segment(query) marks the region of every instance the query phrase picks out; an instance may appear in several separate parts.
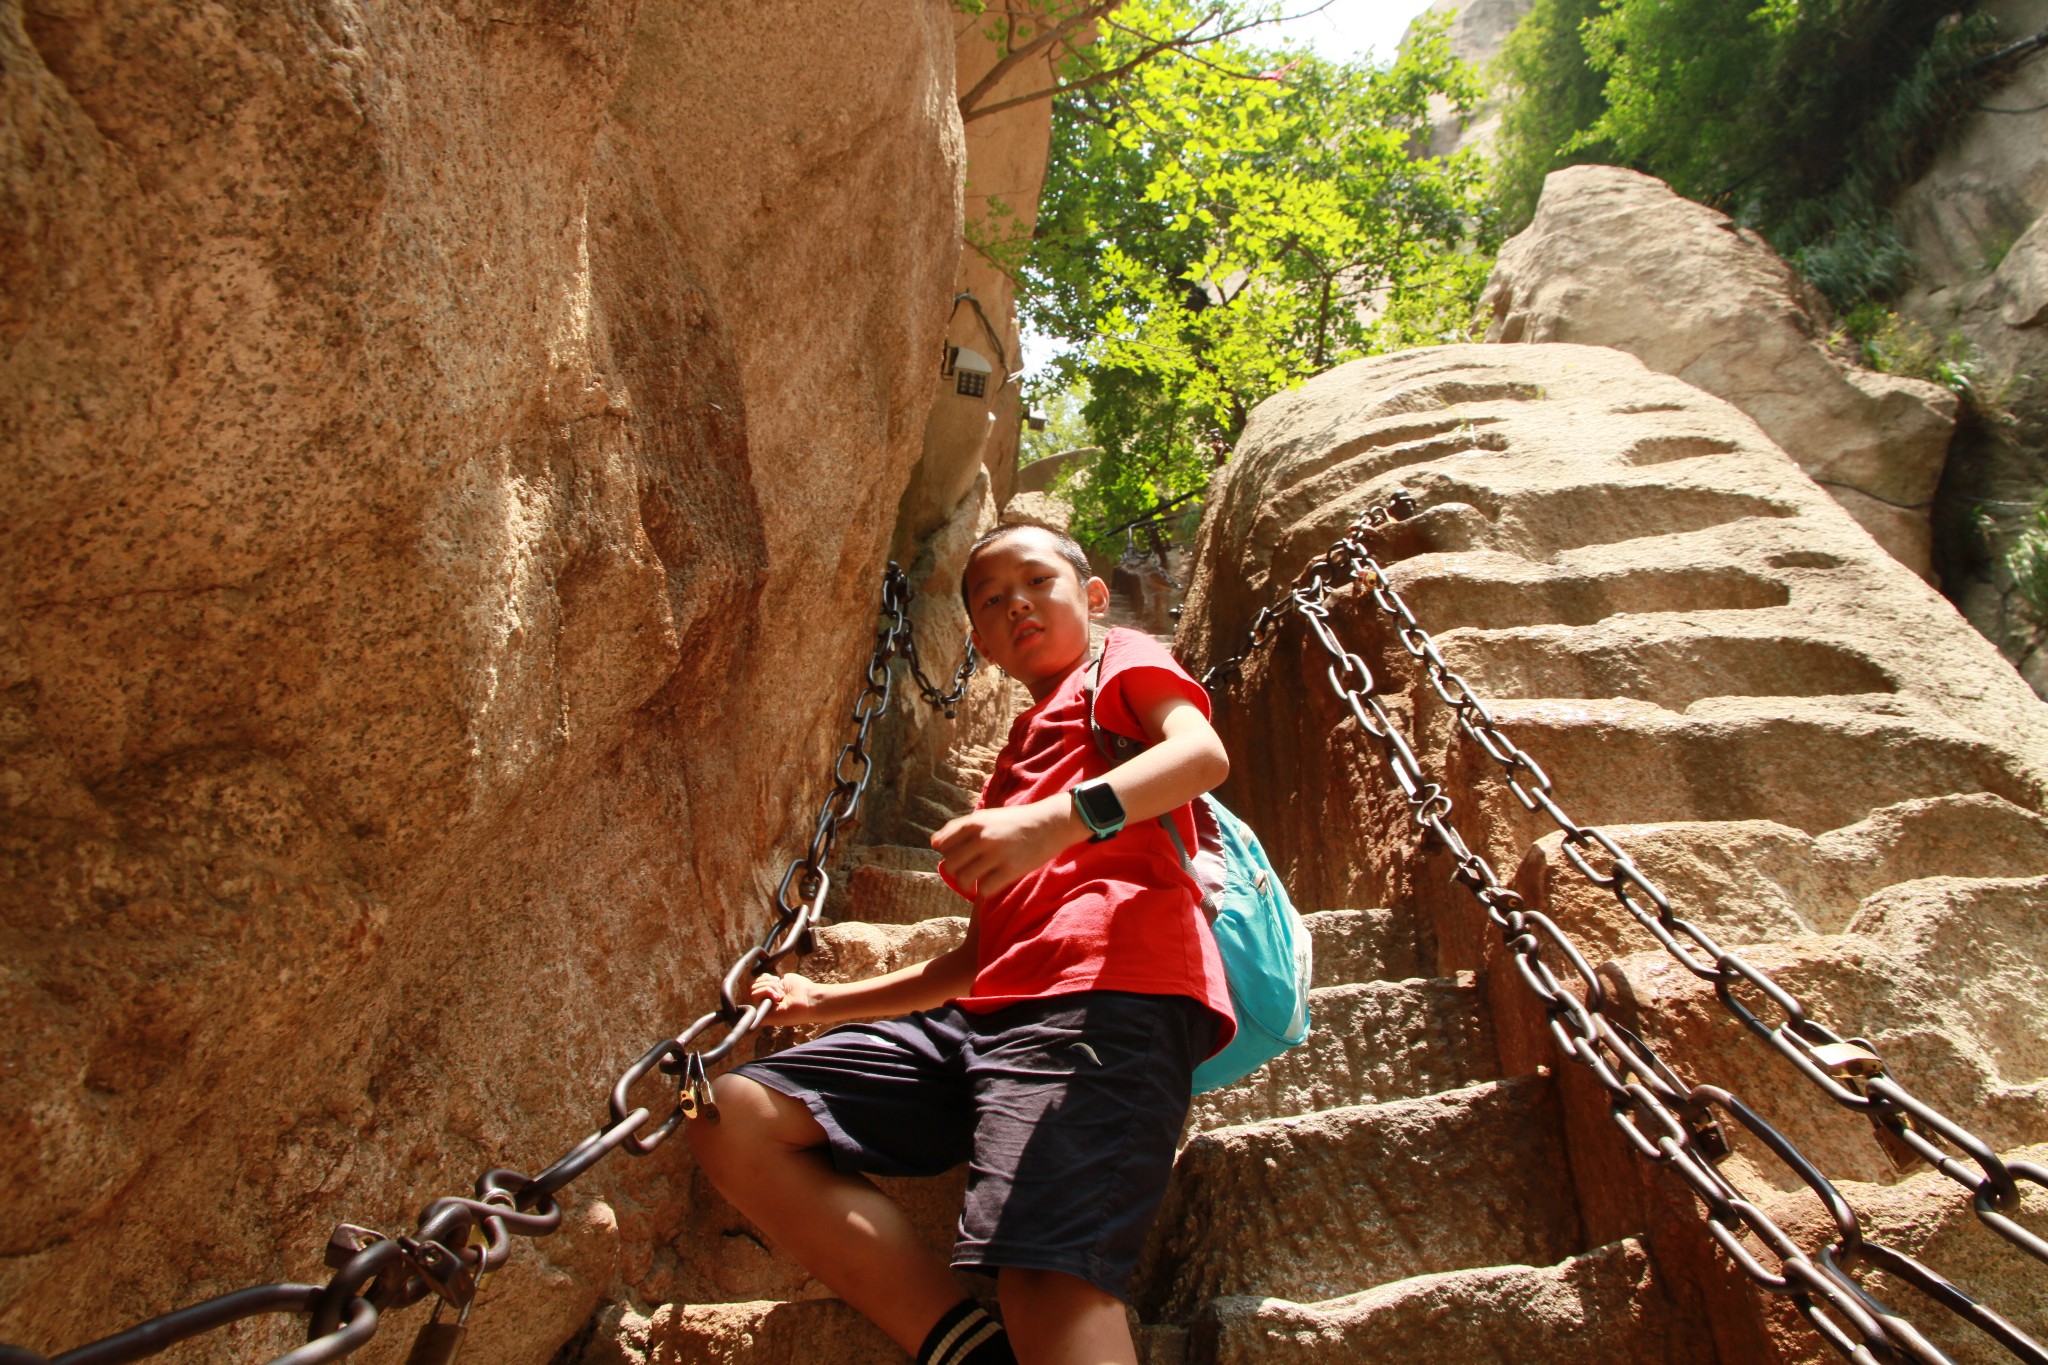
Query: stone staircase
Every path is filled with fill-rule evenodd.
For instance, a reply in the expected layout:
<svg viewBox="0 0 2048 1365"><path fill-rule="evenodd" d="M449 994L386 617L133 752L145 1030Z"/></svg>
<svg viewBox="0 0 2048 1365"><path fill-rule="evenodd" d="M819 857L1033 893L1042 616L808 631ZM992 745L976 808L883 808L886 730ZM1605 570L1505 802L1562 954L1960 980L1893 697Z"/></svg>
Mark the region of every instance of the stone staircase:
<svg viewBox="0 0 2048 1365"><path fill-rule="evenodd" d="M1547 1073L1503 1078L1485 999L1471 973L1432 976L1414 916L1389 909L1330 909L1304 915L1314 943L1313 1030L1307 1043L1242 1082L1196 1099L1171 1187L1133 1290L1134 1327L1146 1365L1295 1360L1426 1361L1523 1360L1530 1345L1548 1342L1594 1363L1690 1361L1640 1247L1630 1240L1589 1248L1581 1232L1557 1099ZM779 1254L750 1280L725 1282L745 1300L713 1303L711 1283L649 1315L618 1313L583 1360L735 1365L901 1361L900 1351ZM970 808L996 753L968 748L948 757L886 841L856 848L807 973L826 980L854 979L919 960L957 944L967 926L925 843L937 825ZM963 1179L959 1173L928 1182L878 1181L906 1203L936 1249L949 1249ZM696 1242L771 1258L758 1235L700 1179L692 1184ZM963 1276L963 1287L992 1301L992 1282ZM763 1050L788 1045L791 1033L771 1031Z"/></svg>

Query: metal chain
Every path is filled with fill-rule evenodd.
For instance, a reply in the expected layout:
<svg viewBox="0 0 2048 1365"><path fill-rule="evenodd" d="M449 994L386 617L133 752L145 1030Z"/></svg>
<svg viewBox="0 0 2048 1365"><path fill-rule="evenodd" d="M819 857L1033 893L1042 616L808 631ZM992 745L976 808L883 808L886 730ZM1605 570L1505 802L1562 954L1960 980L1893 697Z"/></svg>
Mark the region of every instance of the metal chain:
<svg viewBox="0 0 2048 1365"><path fill-rule="evenodd" d="M913 632L906 632L903 638L903 653L912 679L917 686L922 700L935 709L942 710L948 720L956 718L958 705L964 698L972 676L980 667L980 660L970 632L961 664L954 670L951 689L943 692L923 673Z"/></svg>
<svg viewBox="0 0 2048 1365"><path fill-rule="evenodd" d="M309 1316L308 1341L270 1365L315 1365L348 1357L371 1339L385 1315L433 1296L436 1314L417 1337L408 1361L425 1365L452 1360L470 1307L485 1279L512 1255L512 1236L541 1237L556 1231L563 1215L556 1194L616 1150L643 1157L658 1148L688 1118L716 1119L707 1072L759 1026L770 1004L739 1004L752 977L775 971L786 957L811 950L830 878L826 870L838 835L858 814L873 766L867 747L871 727L890 705L892 659L908 660L925 701L953 712L977 663L970 648L950 694L941 694L916 671L907 578L893 561L884 573L880 627L851 716L857 728L830 769L833 779L805 853L790 863L772 900L776 922L733 965L720 982L720 1004L673 1037L661 1039L628 1067L611 1089L604 1123L535 1177L498 1167L476 1180L473 1197L447 1197L429 1203L412 1232L394 1235L346 1222L335 1227L324 1260L334 1273L324 1285L276 1283L239 1290L152 1319L122 1333L48 1358L18 1347L0 1345L0 1365L118 1365L156 1355L172 1345L257 1315L292 1312ZM677 1100L663 1118L633 1099L633 1090L655 1069L675 1077ZM714 1047L703 1047L705 1036L719 1025L727 1030ZM444 1308L459 1315L452 1324L439 1321Z"/></svg>
<svg viewBox="0 0 2048 1365"><path fill-rule="evenodd" d="M1794 1024L1811 1029L1795 1000L1760 971L1671 916L1669 903L1605 833L1570 821L1551 797L1551 782L1531 757L1507 740L1470 687L1444 664L1438 649L1391 586L1365 537L1416 510L1411 498L1399 492L1352 523L1331 549L1308 565L1284 597L1258 612L1241 651L1203 675L1209 688L1239 678L1245 657L1272 639L1289 613L1302 619L1330 659L1329 684L1380 751L1417 824L1449 853L1456 867L1453 877L1479 900L1524 983L1541 1002L1561 1053L1584 1067L1609 1095L1611 1116L1627 1142L1644 1159L1673 1171L1706 1204L1707 1231L1754 1283L1789 1300L1836 1351L1856 1362L1947 1362L1910 1323L1875 1300L1847 1272L1858 1261L1915 1287L2031 1365L2048 1365L2048 1350L1923 1264L1863 1235L1853 1208L1796 1146L1732 1093L1710 1085L1686 1086L1639 1036L1605 1016L1606 993L1588 959L1552 919L1526 907L1447 821L1454 804L1440 785L1428 781L1408 741L1376 696L1372 669L1342 643L1330 625L1330 598L1338 589L1359 584L1389 617L1406 652L1424 664L1435 691L1459 713L1461 726L1508 770L1508 783L1528 809L1544 809L1566 832L1568 854L1581 872L1615 891L1641 920L1631 889L1659 907L1652 931L1684 961L1667 920L1714 957L1720 998L1754 1030L1770 1035L1737 1000L1720 968L1766 992ZM2016 1178L2048 1185L2048 1172L2025 1162L2002 1162L1985 1144L1889 1079L1867 1042L1846 1040L1853 1053L1825 1052L1802 1071L1855 1098L1863 1111L1882 1115L1894 1104L1966 1151L1986 1172L1981 1182L1958 1175L1958 1164L1912 1126L1904 1129L1911 1150L1931 1152L1944 1172L1973 1190L1977 1215L2029 1253L2041 1256L2039 1240L2004 1215L1994 1165ZM1835 1223L1837 1239L1812 1256L1713 1169L1730 1150L1717 1110L1751 1133L1819 1198ZM1546 942L1562 957L1585 991L1574 995L1542 959ZM1579 849L1590 842L1615 861L1611 872L1599 874ZM1739 1239L1746 1230L1780 1262L1774 1273ZM1875 1069L1830 1073L1828 1067L1841 1057L1875 1061ZM1845 1042L1820 1029L1820 1049ZM1861 1091L1836 1083L1845 1073Z"/></svg>

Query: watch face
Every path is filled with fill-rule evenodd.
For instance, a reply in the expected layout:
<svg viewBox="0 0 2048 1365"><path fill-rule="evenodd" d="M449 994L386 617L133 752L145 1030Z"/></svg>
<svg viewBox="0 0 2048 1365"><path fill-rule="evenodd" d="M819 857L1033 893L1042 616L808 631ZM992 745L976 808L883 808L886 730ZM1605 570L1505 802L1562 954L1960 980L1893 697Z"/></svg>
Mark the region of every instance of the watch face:
<svg viewBox="0 0 2048 1365"><path fill-rule="evenodd" d="M1078 786L1074 789L1074 798L1084 822L1098 832L1115 830L1121 826L1125 815L1121 802L1105 780L1098 780Z"/></svg>

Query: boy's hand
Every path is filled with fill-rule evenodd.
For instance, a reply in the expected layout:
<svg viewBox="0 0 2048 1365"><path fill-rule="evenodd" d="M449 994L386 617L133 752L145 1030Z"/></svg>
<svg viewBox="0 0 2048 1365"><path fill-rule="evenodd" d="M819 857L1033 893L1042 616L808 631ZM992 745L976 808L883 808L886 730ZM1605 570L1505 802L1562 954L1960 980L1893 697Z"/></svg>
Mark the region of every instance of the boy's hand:
<svg viewBox="0 0 2048 1365"><path fill-rule="evenodd" d="M950 821L932 836L931 846L942 854L942 867L955 884L970 891L976 900L1004 889L1087 836L1089 832L1073 813L1069 795L1063 794L1025 805L982 809Z"/></svg>
<svg viewBox="0 0 2048 1365"><path fill-rule="evenodd" d="M756 977L752 982L750 998L754 1001L771 998L775 1003L768 1017L770 1022L779 1025L792 1025L806 1022L809 1015L823 1002L821 986L798 973L790 972L779 975L764 975Z"/></svg>

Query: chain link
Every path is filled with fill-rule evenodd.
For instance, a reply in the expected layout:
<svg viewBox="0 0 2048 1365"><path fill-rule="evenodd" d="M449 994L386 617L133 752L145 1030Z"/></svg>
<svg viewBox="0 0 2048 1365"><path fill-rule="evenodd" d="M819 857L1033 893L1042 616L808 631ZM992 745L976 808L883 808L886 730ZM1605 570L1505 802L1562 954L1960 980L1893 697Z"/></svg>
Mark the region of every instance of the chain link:
<svg viewBox="0 0 2048 1365"><path fill-rule="evenodd" d="M1858 1362L1948 1362L1909 1322L1871 1297L1847 1271L1858 1262L1896 1277L2032 1365L2048 1365L2048 1349L1905 1253L1867 1239L1849 1202L1794 1144L1732 1093L1710 1085L1687 1086L1642 1039L1605 1015L1606 993L1589 961L1557 924L1525 905L1449 822L1454 803L1425 773L1397 723L1379 700L1370 666L1345 646L1330 622L1332 595L1353 585L1364 592L1468 735L1505 771L1507 785L1526 809L1545 813L1564 833L1564 851L1576 870L1615 896L1684 966L1713 983L1724 1006L1835 1100L1870 1117L1881 1135L1928 1160L1969 1191L1978 1217L2022 1250L2048 1261L2048 1245L2013 1220L2020 1180L2048 1189L2048 1169L2002 1158L1979 1138L1907 1091L1864 1039L1844 1039L1808 1018L1800 1002L1765 973L1675 914L1667 897L1605 832L1573 821L1555 800L1551 780L1534 758L1510 739L1466 681L1450 669L1374 556L1368 536L1417 509L1405 491L1368 510L1273 603L1257 613L1239 652L1204 673L1211 690L1238 681L1246 658L1271 641L1288 615L1298 616L1331 661L1326 676L1334 693L1378 749L1417 826L1452 860L1452 877L1478 899L1524 984L1541 1003L1560 1053L1585 1068L1608 1095L1611 1116L1624 1140L1645 1160L1670 1170L1706 1205L1707 1231L1752 1282L1790 1301L1836 1352ZM1714 1169L1730 1151L1724 1117L1748 1132L1818 1198L1835 1224L1835 1239L1813 1256ZM1773 1028L1735 996L1738 986L1753 987L1785 1017ZM1546 944L1568 965L1579 995L1541 957ZM1774 1272L1741 1238L1746 1231L1779 1263ZM1934 1134L1967 1156L1975 1169L1936 1143ZM1610 862L1603 871L1587 850Z"/></svg>
<svg viewBox="0 0 2048 1365"><path fill-rule="evenodd" d="M707 1072L759 1026L769 1005L740 1003L753 976L775 971L786 957L811 951L830 879L826 871L838 835L858 814L872 771L870 729L890 705L893 659L904 658L925 702L952 715L977 664L971 645L949 693L940 693L919 671L909 615L910 587L900 567L892 561L884 573L880 627L851 716L856 728L831 767L832 782L804 854L790 862L771 901L776 919L758 943L744 951L720 982L720 1004L675 1036L659 1040L627 1068L609 1092L605 1123L535 1177L500 1167L477 1179L473 1197L438 1198L425 1209L412 1233L392 1235L346 1222L335 1227L325 1261L334 1273L325 1285L281 1283L249 1287L184 1308L49 1359L21 1348L0 1344L0 1365L109 1365L145 1359L175 1344L251 1317L275 1313L307 1315L308 1343L275 1359L271 1365L307 1365L343 1359L368 1343L387 1314L432 1297L437 1314L414 1347L418 1357L445 1306L464 1315L487 1277L511 1257L513 1236L542 1237L558 1229L563 1214L555 1195L616 1150L643 1157L661 1146L687 1118L716 1119ZM675 1078L662 1084L665 1115L633 1094L656 1071ZM704 1046L714 1028L726 1030L713 1046Z"/></svg>

